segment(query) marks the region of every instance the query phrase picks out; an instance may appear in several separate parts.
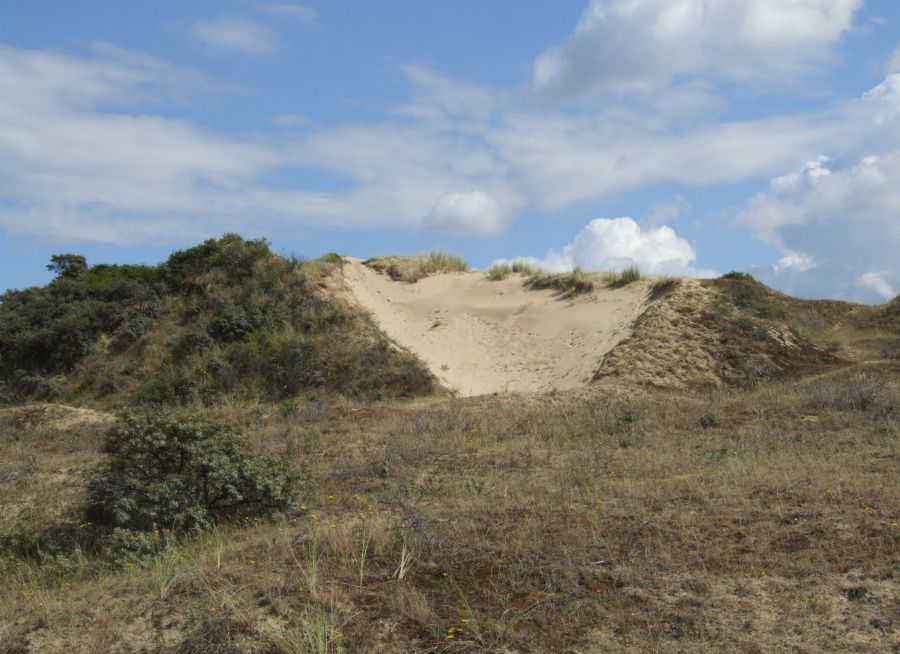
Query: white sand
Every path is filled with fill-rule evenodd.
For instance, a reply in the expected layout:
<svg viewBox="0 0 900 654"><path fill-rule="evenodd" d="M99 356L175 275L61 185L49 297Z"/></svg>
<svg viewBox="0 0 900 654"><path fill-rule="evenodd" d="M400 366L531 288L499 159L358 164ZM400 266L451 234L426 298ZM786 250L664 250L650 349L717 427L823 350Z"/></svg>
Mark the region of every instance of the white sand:
<svg viewBox="0 0 900 654"><path fill-rule="evenodd" d="M578 387L589 382L602 357L630 334L630 325L644 308L648 287L645 280L617 289L604 288L572 300L558 299L553 291L531 291L523 286L524 277L514 275L502 281L489 281L482 272L433 275L413 284L397 282L362 265L359 260L347 259L344 268L345 285L352 296L363 306L390 337L422 359L445 386L466 397L501 392L531 392Z"/></svg>

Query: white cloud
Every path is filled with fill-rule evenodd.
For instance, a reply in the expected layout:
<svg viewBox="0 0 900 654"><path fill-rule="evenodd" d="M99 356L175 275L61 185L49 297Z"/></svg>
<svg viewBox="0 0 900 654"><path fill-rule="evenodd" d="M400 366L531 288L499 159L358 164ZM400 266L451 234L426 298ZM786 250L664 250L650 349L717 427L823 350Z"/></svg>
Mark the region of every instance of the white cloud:
<svg viewBox="0 0 900 654"><path fill-rule="evenodd" d="M245 229L249 218L259 231L281 224L419 228L482 236L498 234L525 206L552 213L651 185L670 183L695 187L773 177L770 188L746 205L741 220L782 252L771 272L783 289L790 284L814 293L836 289L850 297L876 290L856 281L871 271L894 274L897 265L887 254L897 249L896 193L900 153L900 75L893 75L860 99L821 111L738 120L716 120L715 112L727 105L720 93L734 80L779 78L775 63L790 74L825 61L834 43L852 24L857 0L670 0L614 0L592 3L572 38L537 63L538 90L553 97L582 95L591 90L645 89L652 93L612 96L574 108L538 101L529 89L499 88L453 79L419 65L402 69L412 89L381 121L241 136L209 131L192 122L153 115L152 107L211 89L208 79L158 60L104 44L85 57L0 47L0 228L30 234L122 243ZM567 247L547 253L545 266L607 269L629 260L649 273L696 274L694 248L664 224L691 208L682 197L648 208L640 228L632 219L594 220ZM271 34L255 23L206 21L208 43L260 54L276 46ZM315 187L274 188L266 180L281 167L317 171ZM300 127L304 118L287 112L271 120L278 127ZM613 25L621 35L602 41Z"/></svg>
<svg viewBox="0 0 900 654"><path fill-rule="evenodd" d="M613 219L599 218L593 220L568 244L558 251L551 249L542 259L523 257L511 260L499 260L494 263L523 260L551 272L566 272L577 266L587 271L619 271L635 264L644 274L690 276L712 276L714 272L697 270L692 266L696 256L694 249L688 241L678 236L674 230L666 226L641 228L632 218L622 217Z"/></svg>
<svg viewBox="0 0 900 654"><path fill-rule="evenodd" d="M863 274L857 278L856 283L861 287L872 290L883 300L889 300L893 298L897 295L897 291L892 287L887 278L896 276L890 271L880 271L876 272L872 271Z"/></svg>
<svg viewBox="0 0 900 654"><path fill-rule="evenodd" d="M813 257L801 252L789 252L774 264L773 268L776 275L779 275L789 271L805 272L812 269L817 265Z"/></svg>
<svg viewBox="0 0 900 654"><path fill-rule="evenodd" d="M194 19L189 23L191 35L202 44L213 49L236 51L255 55L270 54L278 48L277 38L266 28L259 24L248 21L225 17L219 17L212 19Z"/></svg>
<svg viewBox="0 0 900 654"><path fill-rule="evenodd" d="M429 125L389 124L347 127L269 139L230 136L203 129L190 122L141 113L142 107L210 90L212 85L200 76L148 57L105 45L87 57L0 47L0 229L42 237L126 244L144 241L166 242L172 238L204 237L225 230L241 231L252 216L256 230L284 224L383 227L435 227L458 233L495 234L507 216L522 207L522 197L495 167L495 158L476 142L457 138ZM272 188L264 182L269 173L283 166L308 167L336 175L343 190ZM450 203L454 189L479 189L475 195L463 194ZM302 121L291 115L277 122L294 126Z"/></svg>
<svg viewBox="0 0 900 654"><path fill-rule="evenodd" d="M886 66L886 73L889 74L896 73L900 73L900 44L894 50L888 59Z"/></svg>
<svg viewBox="0 0 900 654"><path fill-rule="evenodd" d="M788 274L789 282L782 288L808 295L835 295L866 301L881 298L889 287L885 280L900 275L900 111L900 75L892 75L851 107L847 115L864 128L848 147L840 148L833 158L821 156L808 162L801 170L772 178L768 190L753 197L739 214L739 220L756 231L762 239L782 250L786 255L773 271L778 275ZM795 257L798 252L804 252L802 260ZM782 265L787 260L795 265Z"/></svg>
<svg viewBox="0 0 900 654"><path fill-rule="evenodd" d="M678 75L707 74L742 80L789 77L821 65L829 53L829 49L852 25L855 12L862 6L862 0L592 0L573 34L566 42L543 53L534 61L533 88L542 94L565 98L596 90L648 90L659 87Z"/></svg>
<svg viewBox="0 0 900 654"><path fill-rule="evenodd" d="M430 226L452 234L470 234L485 236L496 234L502 231L505 221L503 209L497 199L491 195L477 190L463 192L452 192L443 194L428 216L426 224Z"/></svg>

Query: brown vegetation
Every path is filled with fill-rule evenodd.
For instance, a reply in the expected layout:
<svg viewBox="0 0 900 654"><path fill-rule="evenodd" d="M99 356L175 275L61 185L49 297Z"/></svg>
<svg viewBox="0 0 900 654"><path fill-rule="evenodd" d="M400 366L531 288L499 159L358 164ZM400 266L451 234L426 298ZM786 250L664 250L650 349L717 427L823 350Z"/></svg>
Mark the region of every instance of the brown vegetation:
<svg viewBox="0 0 900 654"><path fill-rule="evenodd" d="M399 399L384 357L360 358L374 340L387 349L411 389L432 383L421 363L398 351L360 308L340 303L341 274L349 274L338 256L313 262L269 264L301 278L326 305L306 316L341 315L339 342L316 336L331 367L347 345L356 367L329 368L342 385L315 384L316 393L220 395L206 407L197 402L170 410L172 426L200 419L244 435L259 473L303 470L300 496L268 517L243 511L194 523L215 527L178 533L149 519L129 532L107 532L103 547L88 547L95 526L84 511L99 464L108 459L111 414L56 404L28 404L0 410L0 654L104 652L224 653L479 652L900 652L900 385L898 300L879 307L791 299L740 275L712 281L651 279L609 293L638 293L629 335L603 357L592 384L559 392ZM138 337L146 370L179 353L163 336L167 329L185 326L164 309L151 331ZM202 272L188 276L202 298L224 292L223 284ZM550 288L564 294L579 290L577 275L556 277ZM166 447L139 419L135 439ZM207 447L198 444L194 463L207 474ZM510 279L489 284L496 291L525 290ZM210 310L201 316L213 326L226 313ZM251 369L264 374L273 361L253 360ZM400 276L429 273L422 262ZM103 337L86 360L104 350ZM550 305L589 304L582 298Z"/></svg>
<svg viewBox="0 0 900 654"><path fill-rule="evenodd" d="M881 373L845 371L814 380L781 382L696 396L602 386L561 395L361 405L340 399L211 409L210 418L242 428L259 452L279 453L310 468L315 489L285 522L250 521L197 535L160 553L144 566L119 568L77 555L39 562L4 555L0 596L0 652L216 652L521 652L630 651L638 652L895 651L900 643L898 624L900 452L896 366ZM82 490L77 473L100 444L90 423L61 431L5 420L0 445L8 474L1 486L5 533L74 519ZM15 493L27 479L29 493Z"/></svg>

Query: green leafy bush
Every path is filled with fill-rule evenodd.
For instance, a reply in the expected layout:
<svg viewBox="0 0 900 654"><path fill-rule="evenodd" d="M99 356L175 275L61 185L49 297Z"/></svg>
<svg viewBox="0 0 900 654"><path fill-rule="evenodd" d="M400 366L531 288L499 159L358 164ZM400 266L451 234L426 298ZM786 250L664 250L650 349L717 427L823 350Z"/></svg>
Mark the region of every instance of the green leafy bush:
<svg viewBox="0 0 900 654"><path fill-rule="evenodd" d="M249 455L238 431L195 419L181 420L166 412L124 416L108 433L104 448L109 459L98 467L89 481L89 498L85 512L85 519L100 526L141 531L165 529L178 533L193 528L207 528L219 522L250 515L257 516L280 514L294 504L305 476L279 458L257 458Z"/></svg>

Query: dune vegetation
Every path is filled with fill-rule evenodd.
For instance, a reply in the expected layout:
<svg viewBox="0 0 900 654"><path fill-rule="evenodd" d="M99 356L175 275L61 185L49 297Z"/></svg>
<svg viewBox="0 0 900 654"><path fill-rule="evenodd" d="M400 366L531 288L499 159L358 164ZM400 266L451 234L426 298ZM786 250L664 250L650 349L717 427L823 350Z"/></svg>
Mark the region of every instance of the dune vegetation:
<svg viewBox="0 0 900 654"><path fill-rule="evenodd" d="M0 415L0 652L330 653L349 652L896 652L900 548L900 368L897 300L879 307L793 299L740 275L707 281L637 278L625 287L595 287L617 303L625 293L642 296L627 334L593 364L593 380L566 390L460 396L439 388L439 373L394 343L341 285L344 275L370 279L335 255L306 262L274 255L265 242L228 236L177 253L161 266L91 266L75 254L53 258L56 279L46 287L6 293L0 305L0 368L5 403ZM544 292L547 309L599 310L561 281ZM366 271L407 294L414 288L398 260L367 262ZM459 263L437 257L425 287L459 287L476 277L458 275ZM527 280L490 281L477 292L541 295ZM527 306L501 320L529 316Z"/></svg>
<svg viewBox="0 0 900 654"><path fill-rule="evenodd" d="M275 401L305 393L334 392L349 396L415 396L433 392L432 377L414 358L390 343L365 314L327 287L341 265L341 258L331 254L311 262L274 255L267 243L228 235L176 253L160 266L87 265L82 256L61 254L62 267L50 264L59 276L47 286L7 292L0 297L0 400L93 401L100 407L135 402L172 405L209 404L226 399L255 399Z"/></svg>

